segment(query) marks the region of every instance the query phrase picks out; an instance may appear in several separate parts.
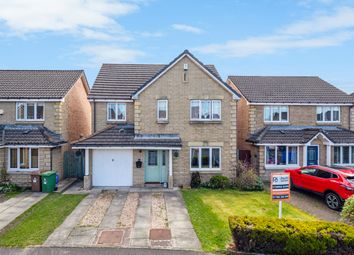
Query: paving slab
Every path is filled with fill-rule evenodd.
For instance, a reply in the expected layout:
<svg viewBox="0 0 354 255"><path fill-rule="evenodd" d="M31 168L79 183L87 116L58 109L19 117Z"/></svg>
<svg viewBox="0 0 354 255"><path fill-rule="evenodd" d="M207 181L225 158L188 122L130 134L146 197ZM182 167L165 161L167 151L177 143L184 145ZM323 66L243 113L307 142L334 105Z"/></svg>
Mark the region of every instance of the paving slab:
<svg viewBox="0 0 354 255"><path fill-rule="evenodd" d="M80 203L73 211L64 221L47 239L44 244L44 246L60 246L65 245L68 238L70 234L78 223L79 223L87 211L88 209L95 200L97 198L98 194L94 193L89 195L80 202Z"/></svg>
<svg viewBox="0 0 354 255"><path fill-rule="evenodd" d="M7 201L1 204L0 211L0 231L13 221L15 219L31 207L48 195L47 193L46 193L24 192L27 194L20 195L10 199Z"/></svg>
<svg viewBox="0 0 354 255"><path fill-rule="evenodd" d="M106 213L100 225L99 224L99 228L112 228L118 220L120 216L125 202L128 194L127 192L117 192L111 203L111 204Z"/></svg>

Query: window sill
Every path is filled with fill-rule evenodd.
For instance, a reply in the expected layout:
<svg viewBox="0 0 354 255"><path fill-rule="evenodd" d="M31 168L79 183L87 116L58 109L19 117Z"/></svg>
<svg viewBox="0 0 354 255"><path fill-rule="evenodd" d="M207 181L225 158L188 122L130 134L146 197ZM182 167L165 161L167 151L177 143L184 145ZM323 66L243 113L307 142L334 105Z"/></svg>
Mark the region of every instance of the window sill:
<svg viewBox="0 0 354 255"><path fill-rule="evenodd" d="M322 124L331 125L337 125L342 123L339 121L317 121L316 124L319 125L324 125Z"/></svg>
<svg viewBox="0 0 354 255"><path fill-rule="evenodd" d="M7 170L7 173L12 174L30 174L35 171L39 171L39 169L37 168L35 169L13 169Z"/></svg>
<svg viewBox="0 0 354 255"><path fill-rule="evenodd" d="M167 124L170 122L167 120L157 120L157 122L155 123L160 124Z"/></svg>
<svg viewBox="0 0 354 255"><path fill-rule="evenodd" d="M220 120L190 120L190 122L188 123L193 124L220 124L223 122Z"/></svg>
<svg viewBox="0 0 354 255"><path fill-rule="evenodd" d="M120 123L124 123L128 121L124 120L107 120L108 123L118 123L119 122Z"/></svg>
<svg viewBox="0 0 354 255"><path fill-rule="evenodd" d="M37 122L38 123L46 121L44 119L32 120L23 120L17 119L16 122L21 122L19 123L24 122Z"/></svg>
<svg viewBox="0 0 354 255"><path fill-rule="evenodd" d="M219 168L217 169L190 169L190 172L198 172L203 173L205 172L210 173L215 172L219 172L222 170Z"/></svg>
<svg viewBox="0 0 354 255"><path fill-rule="evenodd" d="M277 121L279 122L275 121L264 121L265 124L281 125L290 125L290 122L288 121Z"/></svg>
<svg viewBox="0 0 354 255"><path fill-rule="evenodd" d="M279 170L289 168L298 168L301 166L297 165L265 165L265 169L270 170Z"/></svg>

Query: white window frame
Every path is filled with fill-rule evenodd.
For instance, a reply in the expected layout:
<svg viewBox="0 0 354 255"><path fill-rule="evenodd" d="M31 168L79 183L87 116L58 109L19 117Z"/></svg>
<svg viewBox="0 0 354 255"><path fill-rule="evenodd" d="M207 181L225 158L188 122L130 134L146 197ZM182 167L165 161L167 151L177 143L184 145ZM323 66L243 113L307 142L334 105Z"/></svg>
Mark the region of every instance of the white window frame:
<svg viewBox="0 0 354 255"><path fill-rule="evenodd" d="M354 147L354 145L340 145L336 146L337 145L333 146L333 164L336 165L346 166L350 166L354 165L354 161L352 161L352 147ZM349 163L343 163L343 147L349 147ZM335 163L334 160L334 147L339 147L340 149L340 163Z"/></svg>
<svg viewBox="0 0 354 255"><path fill-rule="evenodd" d="M193 121L221 121L222 117L221 115L222 109L222 100L203 100L192 99L194 100L190 100L190 120ZM206 101L210 102L211 107L210 108L211 112L210 113L210 118L206 119L202 119L202 102L204 102ZM199 112L199 118L193 118L192 115L192 102L198 102ZM213 117L214 109L214 102L218 102L220 105L220 109L219 118L215 118Z"/></svg>
<svg viewBox="0 0 354 255"><path fill-rule="evenodd" d="M269 123L288 123L289 121L289 106L287 105L272 105L268 106L264 106L263 111L263 116L264 122ZM287 118L286 120L282 120L281 115L281 108L286 108L287 110ZM279 108L279 120L273 120L273 113L275 108ZM266 109L269 109L270 113L270 120L266 120L266 114L265 116Z"/></svg>
<svg viewBox="0 0 354 255"><path fill-rule="evenodd" d="M331 106L324 105L320 106L317 106L316 109L316 122L319 123L340 123L341 121L341 107L339 106ZM325 115L324 108L330 108L331 114L331 120L325 120ZM333 121L333 113L335 108L338 108L339 112L338 116L338 120ZM322 119L324 120L317 120L317 114L319 109L321 109L322 115Z"/></svg>
<svg viewBox="0 0 354 255"><path fill-rule="evenodd" d="M278 168L280 169L288 167L298 167L299 165L299 146L295 145L283 145L280 144L276 145L268 145L264 146L264 158L265 168L275 169ZM277 162L278 147L280 147L281 146L285 146L286 148L286 164L284 165L278 165ZM267 147L271 147L269 146L275 147L275 164L267 164ZM297 149L297 164L289 164L289 154L288 156L289 151L289 147L296 147Z"/></svg>
<svg viewBox="0 0 354 255"><path fill-rule="evenodd" d="M205 146L203 147L190 147L190 171L219 171L221 170L222 158L221 160L222 154L222 152L221 147L213 147ZM209 167L207 168L202 168L201 165L201 157L202 149L209 149ZM219 167L217 168L210 167L212 166L212 149L219 149ZM199 167L197 168L192 168L192 149L198 149L198 157Z"/></svg>
<svg viewBox="0 0 354 255"><path fill-rule="evenodd" d="M8 168L9 172L14 171L18 172L19 171L23 172L34 171L39 170L39 153L40 151L38 147L10 147L8 149ZM20 150L21 148L24 149L28 149L29 151L29 168L20 168ZM17 168L11 168L11 149L17 149ZM32 149L37 149L38 151L38 161L37 163L38 167L36 168L32 168Z"/></svg>
<svg viewBox="0 0 354 255"><path fill-rule="evenodd" d="M158 100L157 101L157 120L160 121L167 121L168 119L168 114L169 116L168 111L169 113L168 108L169 110L168 104L168 100L166 99L160 99ZM160 118L159 114L160 108L160 103L166 103L166 118Z"/></svg>
<svg viewBox="0 0 354 255"><path fill-rule="evenodd" d="M45 117L45 103L43 102L16 102L16 121L44 121ZM27 113L28 103L34 104L34 118L32 119L28 119ZM38 105L42 105L43 107L43 118L39 119L38 117L37 119L37 107ZM18 109L20 105L23 105L24 107L24 118L19 118Z"/></svg>
<svg viewBox="0 0 354 255"><path fill-rule="evenodd" d="M127 105L126 103L114 102L107 102L106 110L107 112L107 121L114 122L125 122L127 118ZM123 105L125 110L124 119L118 119L118 111L119 105ZM116 115L114 119L112 119L110 118L109 105L110 105L113 104L115 105L115 115Z"/></svg>

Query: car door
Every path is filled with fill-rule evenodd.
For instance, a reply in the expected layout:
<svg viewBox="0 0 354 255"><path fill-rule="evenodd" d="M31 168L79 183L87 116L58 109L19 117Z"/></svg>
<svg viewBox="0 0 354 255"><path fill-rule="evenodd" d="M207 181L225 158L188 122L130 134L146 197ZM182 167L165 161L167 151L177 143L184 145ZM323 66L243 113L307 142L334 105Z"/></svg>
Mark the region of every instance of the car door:
<svg viewBox="0 0 354 255"><path fill-rule="evenodd" d="M301 177L299 177L299 187L310 190L313 190L313 186L315 185L317 177L316 178L317 169L315 168L304 168L300 170Z"/></svg>
<svg viewBox="0 0 354 255"><path fill-rule="evenodd" d="M320 193L324 193L327 189L331 189L330 187L332 182L336 180L336 175L334 175L330 172L325 170L319 169L318 170L316 173L317 180L316 184L314 188L316 192Z"/></svg>

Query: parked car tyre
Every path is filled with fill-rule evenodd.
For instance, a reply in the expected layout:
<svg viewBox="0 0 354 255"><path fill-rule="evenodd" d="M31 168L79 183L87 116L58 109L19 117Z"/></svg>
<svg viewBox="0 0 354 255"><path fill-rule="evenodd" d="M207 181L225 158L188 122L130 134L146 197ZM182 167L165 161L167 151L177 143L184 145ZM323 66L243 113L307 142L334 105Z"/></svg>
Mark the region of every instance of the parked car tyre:
<svg viewBox="0 0 354 255"><path fill-rule="evenodd" d="M342 202L341 198L335 193L333 192L327 192L325 195L325 202L328 207L333 210L339 210L341 208Z"/></svg>
<svg viewBox="0 0 354 255"><path fill-rule="evenodd" d="M290 190L293 190L291 191L296 190L296 188L293 183L292 179L290 177Z"/></svg>

